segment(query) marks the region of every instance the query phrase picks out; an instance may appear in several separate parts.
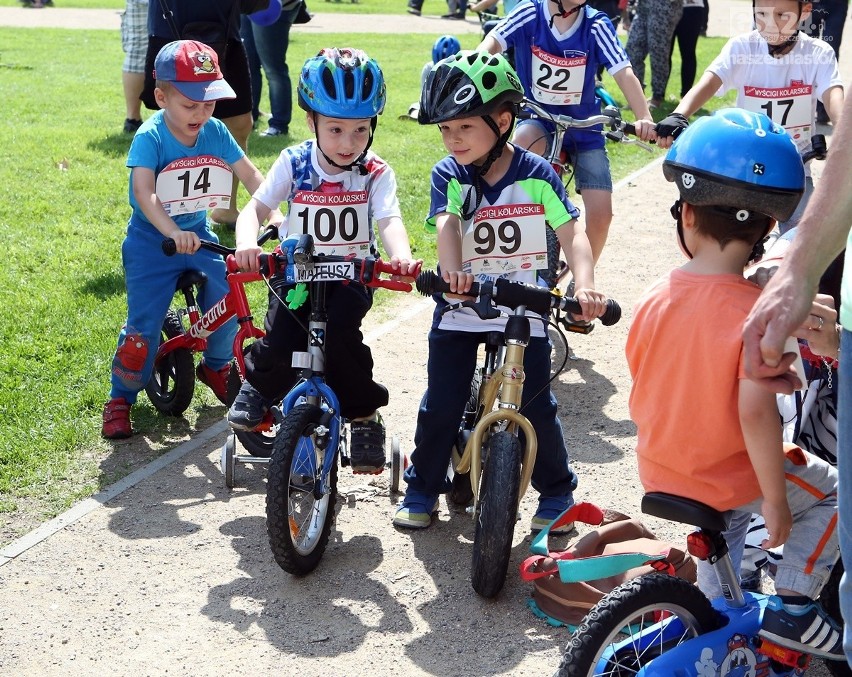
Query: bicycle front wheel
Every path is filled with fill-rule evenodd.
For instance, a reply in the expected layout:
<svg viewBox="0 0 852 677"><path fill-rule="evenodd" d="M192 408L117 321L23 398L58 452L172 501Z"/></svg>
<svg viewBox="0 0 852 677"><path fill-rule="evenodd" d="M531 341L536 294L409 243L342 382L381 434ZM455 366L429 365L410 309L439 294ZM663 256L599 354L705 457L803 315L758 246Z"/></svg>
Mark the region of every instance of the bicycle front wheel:
<svg viewBox="0 0 852 677"><path fill-rule="evenodd" d="M697 587L682 579L666 574L648 574L624 583L607 594L590 611L572 635L555 677L627 676L636 674L657 658L693 638L719 627L719 618L709 601Z"/></svg>
<svg viewBox="0 0 852 677"><path fill-rule="evenodd" d="M177 348L155 361L151 377L145 387L146 394L155 408L162 414L177 417L181 416L190 405L193 395L195 383L194 363L191 351L186 348ZM182 334L184 330L178 314L171 309L164 319L161 332L163 342Z"/></svg>
<svg viewBox="0 0 852 677"><path fill-rule="evenodd" d="M315 569L323 555L329 539L337 493L337 465L336 456L331 468L326 469L322 466L325 444L318 444L316 430L323 416L323 411L315 405L303 404L294 408L288 413L277 434L268 470L266 506L268 538L274 558L282 569L294 575L304 575ZM328 443L337 444L337 440L328 440Z"/></svg>
<svg viewBox="0 0 852 677"><path fill-rule="evenodd" d="M522 450L518 437L506 431L500 431L490 437L486 447L486 457L481 478L473 548L472 569L472 584L475 591L482 596L488 598L496 596L503 587L508 567L519 500Z"/></svg>

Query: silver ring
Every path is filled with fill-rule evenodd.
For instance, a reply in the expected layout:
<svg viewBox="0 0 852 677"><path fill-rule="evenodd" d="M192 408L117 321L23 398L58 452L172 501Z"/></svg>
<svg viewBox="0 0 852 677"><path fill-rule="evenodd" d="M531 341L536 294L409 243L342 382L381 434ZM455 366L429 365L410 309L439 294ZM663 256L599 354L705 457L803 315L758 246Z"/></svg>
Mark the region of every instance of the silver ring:
<svg viewBox="0 0 852 677"><path fill-rule="evenodd" d="M824 320L821 316L817 316L818 321L818 325L816 328L817 331L819 331L823 328L824 324Z"/></svg>

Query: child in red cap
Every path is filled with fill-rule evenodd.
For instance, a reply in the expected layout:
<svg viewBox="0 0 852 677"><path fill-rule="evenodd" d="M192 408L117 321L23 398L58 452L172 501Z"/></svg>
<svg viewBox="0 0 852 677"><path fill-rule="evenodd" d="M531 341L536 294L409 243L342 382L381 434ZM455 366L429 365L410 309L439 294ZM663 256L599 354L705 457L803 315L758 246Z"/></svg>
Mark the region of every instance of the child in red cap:
<svg viewBox="0 0 852 677"><path fill-rule="evenodd" d="M211 118L217 100L234 98L234 91L223 78L215 51L203 43L184 40L165 44L156 57L154 73L156 81L155 98L161 109L144 123L133 138L127 161L130 172L129 199L132 211L122 249L128 308L127 320L120 333L112 366L110 399L104 407L102 435L110 440L131 436L129 409L149 380L160 339L162 324L175 291L177 278L187 270L201 270L208 278L197 299L205 312L228 292L222 256L199 249L201 239L219 241L206 224L206 211L216 206L229 208L233 173L252 194L264 180L221 121ZM224 404L226 396L226 379L232 354L232 342L237 329L235 319L208 337L208 346L195 373ZM171 258L162 253L161 244L166 237L176 242L177 254Z"/></svg>

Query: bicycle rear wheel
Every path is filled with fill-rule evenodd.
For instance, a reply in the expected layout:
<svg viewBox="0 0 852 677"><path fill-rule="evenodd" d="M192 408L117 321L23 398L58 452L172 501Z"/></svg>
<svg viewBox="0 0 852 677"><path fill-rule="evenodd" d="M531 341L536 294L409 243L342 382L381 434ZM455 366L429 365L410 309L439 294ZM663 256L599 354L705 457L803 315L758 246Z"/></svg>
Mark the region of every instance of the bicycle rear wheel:
<svg viewBox="0 0 852 677"><path fill-rule="evenodd" d="M492 435L489 440L481 479L472 558L472 586L477 593L486 598L495 597L503 587L508 567L519 500L522 449L518 437L506 431L501 431Z"/></svg>
<svg viewBox="0 0 852 677"><path fill-rule="evenodd" d="M697 587L682 579L666 574L650 574L633 579L614 589L592 608L572 635L555 677L591 677L597 675L633 675L663 654L673 650L686 641L720 627L720 619L709 601Z"/></svg>
<svg viewBox="0 0 852 677"><path fill-rule="evenodd" d="M178 417L182 415L190 405L193 396L195 383L194 363L191 351L186 348L177 348L155 361L151 376L144 389L153 405L161 414ZM161 335L164 342L183 333L183 326L179 317L175 311L170 310L164 319Z"/></svg>
<svg viewBox="0 0 852 677"><path fill-rule="evenodd" d="M337 458L327 471L326 486L322 487L323 475L322 459L326 445L317 443L316 430L324 414L316 405L303 404L293 408L287 415L276 436L268 471L266 505L268 538L274 558L282 569L294 575L304 575L315 569L323 555L329 539L337 493ZM337 444L338 440L329 440L322 441Z"/></svg>

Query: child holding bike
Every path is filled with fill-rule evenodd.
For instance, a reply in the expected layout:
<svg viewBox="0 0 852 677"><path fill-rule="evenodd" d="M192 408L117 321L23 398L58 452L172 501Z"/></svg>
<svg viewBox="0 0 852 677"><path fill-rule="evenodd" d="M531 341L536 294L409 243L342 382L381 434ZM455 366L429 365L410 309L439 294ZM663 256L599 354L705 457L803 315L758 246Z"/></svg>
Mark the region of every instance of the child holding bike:
<svg viewBox="0 0 852 677"><path fill-rule="evenodd" d="M636 133L643 141L655 138L653 121L643 91L608 16L585 4L585 0L530 0L521 3L483 40L478 49L494 54L514 48L515 65L526 96L553 113L584 119L601 113L601 102L595 93L595 81L599 66L606 66L625 96L636 117ZM562 145L573 166L577 192L581 193L586 214L586 229L595 263L599 259L605 244L612 219L612 178L604 140L600 125L583 129L567 129ZM540 119L520 121L516 128L513 143L541 155L548 155L555 130L554 124Z"/></svg>
<svg viewBox="0 0 852 677"><path fill-rule="evenodd" d="M784 544L784 558L775 575L775 592L764 613L760 635L781 646L830 659L842 659L841 633L816 600L837 558L837 471L829 463L791 444L784 445L775 395L744 375L742 327L761 289L742 275L747 262L762 255L762 241L778 220L788 218L800 201L805 177L797 147L787 134L765 115L737 109L725 109L699 120L680 135L665 159L665 178L678 184L680 198L673 207L680 248L690 260L651 287L637 303L625 350L633 381L629 404L638 432L637 454L640 478L646 491L685 495L731 515L725 536L735 571L739 571L746 531L753 511L763 514L769 534L765 548ZM712 599L722 591L706 561L699 566L699 586ZM687 349L688 365L678 358Z"/></svg>
<svg viewBox="0 0 852 677"><path fill-rule="evenodd" d="M715 95L721 95L733 89L737 94L736 105L747 110L766 113L772 120L786 129L802 151L808 150L813 133L817 102L821 101L832 120L838 119L845 97L834 52L828 44L799 30L799 26L810 20L812 4L801 0L755 0L753 4L754 30L731 38L694 87L690 89L672 113L657 125L660 147L668 148L676 131L685 127L688 119ZM804 196L794 213L778 225L782 233L796 226L813 190L810 168L806 166L806 186Z"/></svg>
<svg viewBox="0 0 852 677"><path fill-rule="evenodd" d="M206 223L206 210L230 198L233 173L249 191L255 191L264 179L242 150L222 122L211 118L216 102L236 96L221 74L216 51L202 43L182 39L165 45L157 55L155 63L155 98L161 109L140 127L133 139L126 164L131 169L129 199L132 210L122 250L127 295L128 313L112 363L110 399L103 408L102 436L113 440L131 436L130 408L150 378L162 328L179 276L188 270L201 270L208 278L199 295L199 303L205 312L228 293L222 256L199 250L200 239L219 241ZM198 379L209 386L219 400L226 402L226 382L237 325L234 319L212 334L196 372ZM178 255L168 258L160 248L165 237L175 240Z"/></svg>
<svg viewBox="0 0 852 677"><path fill-rule="evenodd" d="M463 296L474 280L502 277L543 286L529 260L544 249L546 227L553 227L576 280L576 295L583 308L582 320L591 320L604 313L606 298L594 289L593 263L588 239L576 220L580 212L570 203L558 178L543 158L508 143L523 92L516 74L503 56L466 51L435 64L421 92L419 123L437 124L449 154L433 168L431 204L426 226L437 231L439 270L453 291ZM428 386L419 411L410 466L405 473L407 492L393 519L395 526L424 529L430 525L440 494L450 490L447 468L469 393L483 332L504 330L505 318L483 321L469 308L441 315L447 300L436 297L436 308L429 336ZM523 411L537 432L538 451L531 481L541 498L531 528L538 531L572 504L577 479L569 464L556 403L549 385L551 348L543 318L532 314L532 335L525 353ZM495 235L490 249L486 244L485 232ZM499 263L492 263L488 254L495 254ZM501 273L506 264L512 272Z"/></svg>
<svg viewBox="0 0 852 677"><path fill-rule="evenodd" d="M256 241L259 225L282 201L288 203L288 213L280 229L282 238L288 233L312 233L317 252L362 256L377 255L376 238L378 234L390 260L402 277L417 269L421 262L413 260L397 197L395 172L370 149L377 120L386 102L385 81L377 62L358 49L325 49L305 62L300 73L297 91L299 106L306 111L307 123L316 138L282 150L263 183L240 214L236 229L236 261L242 269L257 271L259 250ZM389 402L386 388L373 380L373 359L369 347L364 344L360 326L372 303L372 290L359 284L334 284L327 294L326 376L339 398L342 416L350 420L352 470L357 473L379 474L385 467L384 429L378 409ZM298 371L291 366L292 352L304 350L310 302L291 312L285 300L292 287L273 277L265 324L266 336L253 344L245 360L246 378L227 416L233 428L251 430L259 425L272 404L281 399L298 380Z"/></svg>

